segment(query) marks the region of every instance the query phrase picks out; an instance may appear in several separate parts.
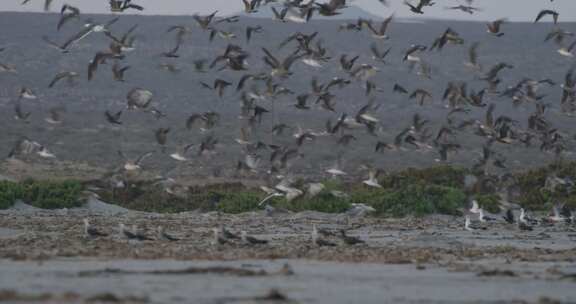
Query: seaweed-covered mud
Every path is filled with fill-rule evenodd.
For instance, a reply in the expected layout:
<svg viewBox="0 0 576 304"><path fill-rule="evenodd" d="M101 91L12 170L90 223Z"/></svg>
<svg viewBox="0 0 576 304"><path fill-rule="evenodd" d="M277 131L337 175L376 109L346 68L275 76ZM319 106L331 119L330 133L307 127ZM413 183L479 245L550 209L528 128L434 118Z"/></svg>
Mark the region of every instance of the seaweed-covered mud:
<svg viewBox="0 0 576 304"><path fill-rule="evenodd" d="M64 210L43 210L20 204L0 212L0 301L71 303L115 302L130 303L261 303L272 302L307 303L574 303L576 298L573 288L576 283L576 228L567 224L536 228L532 231L521 231L514 225L500 223L489 225L486 230L472 232L464 230L461 217L435 215L421 218L386 219L369 217L351 218L346 216L311 212L269 215L259 211L234 215L192 212L169 214L136 212L92 201L83 207ZM224 244L214 244L213 229L221 226L234 233L245 231L250 235L269 242L262 245L248 245L239 240L229 240ZM128 240L118 229L120 222L152 239L143 241ZM89 218L92 226L110 236L94 238L85 236L83 218ZM337 245L333 247L322 247L312 243L311 234L314 224L321 232L320 237ZM337 236L340 229L363 240L365 244L347 245ZM158 226L178 241L169 241L160 237Z"/></svg>

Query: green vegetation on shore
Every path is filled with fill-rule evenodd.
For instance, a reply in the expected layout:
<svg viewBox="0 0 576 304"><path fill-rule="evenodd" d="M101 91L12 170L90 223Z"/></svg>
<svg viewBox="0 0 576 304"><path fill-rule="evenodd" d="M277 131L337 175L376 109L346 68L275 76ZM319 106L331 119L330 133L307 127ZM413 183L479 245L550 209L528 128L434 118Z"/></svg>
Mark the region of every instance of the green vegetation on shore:
<svg viewBox="0 0 576 304"><path fill-rule="evenodd" d="M26 180L21 182L0 181L0 209L5 209L11 207L17 200L21 200L33 206L45 209L54 209L78 207L82 205L81 195L84 187L80 182L74 181L44 181Z"/></svg>
<svg viewBox="0 0 576 304"><path fill-rule="evenodd" d="M333 180L324 181L325 189L312 198L306 194L288 203L284 197L275 197L268 202L272 205L294 211L311 210L330 213L340 213L359 203L371 206L376 210L375 215L401 217L410 215L421 216L434 213L455 215L460 213L469 195L477 199L482 207L491 212L498 212L500 198L495 192L500 182L484 183L480 186L465 189L465 176L471 173L467 169L450 166L437 166L423 169L409 169L389 174L380 178L381 188L372 188L359 183L346 183ZM258 210L258 203L267 195L259 189L245 187L240 183L229 183L190 187L179 196L169 194L159 185L152 182L136 181L124 189L104 189L97 192L103 200L133 210L167 213L197 210L204 211L218 211L226 213L237 213ZM50 209L75 207L82 204L82 195L85 185L75 181L38 181L29 180L21 182L0 182L0 209L10 208L17 199L37 207ZM550 207L550 202L563 201L573 208L576 207L576 194L567 188L552 192L542 189L547 177L553 171L560 177L568 177L576 179L576 161L555 167L549 166L516 174L512 178L514 186L514 201L532 210L544 210ZM304 191L307 187L307 180L298 180L295 186Z"/></svg>
<svg viewBox="0 0 576 304"><path fill-rule="evenodd" d="M282 197L277 197L269 200L270 205L298 212L308 210L330 213L342 213L355 204L366 204L376 209L375 215L400 217L410 215L420 216L433 213L450 214L458 214L466 201L466 195L462 189L466 170L447 166L440 166L420 170L410 169L386 176L379 180L384 188L373 188L360 184L348 184L332 180L324 181L325 189L312 198L306 194L290 202ZM258 210L258 204L266 195L262 190L244 187L241 183L232 183L189 188L184 198L166 194L161 187L148 183L140 182L125 190L103 191L100 195L106 201L111 201L129 209L159 212L177 212L194 210L209 211L219 211L227 213L237 213ZM305 180L295 182L295 187L306 190L307 184ZM346 195L335 195L333 191L338 191Z"/></svg>
<svg viewBox="0 0 576 304"><path fill-rule="evenodd" d="M576 181L576 162L562 162L562 163L531 170L516 175L518 184L518 194L519 192L518 202L525 207L531 210L536 210L551 207L549 203L554 203L558 201L562 201L572 208L576 208L576 191L567 187L559 187L553 192L543 189L547 176L552 172L556 172L557 176L563 178L570 178Z"/></svg>

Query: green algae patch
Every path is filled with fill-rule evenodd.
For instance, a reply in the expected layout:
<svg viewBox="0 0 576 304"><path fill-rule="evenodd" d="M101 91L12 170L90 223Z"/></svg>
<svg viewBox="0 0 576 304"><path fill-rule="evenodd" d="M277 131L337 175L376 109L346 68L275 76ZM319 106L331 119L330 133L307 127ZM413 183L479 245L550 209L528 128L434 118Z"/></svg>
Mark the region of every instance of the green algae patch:
<svg viewBox="0 0 576 304"><path fill-rule="evenodd" d="M79 181L45 181L28 180L21 182L4 181L0 182L0 209L6 209L12 207L17 200L20 200L35 207L46 209L57 209L78 207L83 204L82 193L84 186Z"/></svg>

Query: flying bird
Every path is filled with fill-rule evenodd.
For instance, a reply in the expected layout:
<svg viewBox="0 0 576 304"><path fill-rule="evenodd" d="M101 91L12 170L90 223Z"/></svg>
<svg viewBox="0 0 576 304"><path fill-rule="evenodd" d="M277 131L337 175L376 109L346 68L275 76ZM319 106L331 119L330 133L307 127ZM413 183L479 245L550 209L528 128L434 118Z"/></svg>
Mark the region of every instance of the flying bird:
<svg viewBox="0 0 576 304"><path fill-rule="evenodd" d="M134 9L139 11L143 11L145 7L135 4L132 3L132 0L110 0L109 2L110 8L112 12L123 12L126 10L130 9Z"/></svg>
<svg viewBox="0 0 576 304"><path fill-rule="evenodd" d="M60 124L63 122L62 117L62 113L66 111L67 110L63 107L54 107L49 110L49 115L45 120L47 123L55 125Z"/></svg>
<svg viewBox="0 0 576 304"><path fill-rule="evenodd" d="M367 180L362 181L362 183L370 187L381 188L383 187L379 184L379 183L377 178L380 173L380 170L373 169L369 169L369 175Z"/></svg>
<svg viewBox="0 0 576 304"><path fill-rule="evenodd" d="M123 112L122 110L115 113L109 112L111 111L106 110L105 112L105 116L108 122L112 124L121 125L122 125L121 118Z"/></svg>
<svg viewBox="0 0 576 304"><path fill-rule="evenodd" d="M559 13L553 10L543 10L539 12L534 22L535 23L536 23L541 20L544 16L549 15L551 15L555 24L557 24L559 15Z"/></svg>
<svg viewBox="0 0 576 304"><path fill-rule="evenodd" d="M388 48L388 49L384 51L380 51L377 46L376 44L372 44L370 48L371 51L373 56L372 57L375 61L379 61L380 62L385 63L385 59L391 51L391 48Z"/></svg>
<svg viewBox="0 0 576 304"><path fill-rule="evenodd" d="M137 158L135 160L126 158L122 151L118 149L118 155L124 160L125 164L124 163L123 168L127 171L135 171L141 169L141 163L147 158L151 156L154 152L146 152L142 154Z"/></svg>
<svg viewBox="0 0 576 304"><path fill-rule="evenodd" d="M201 29L206 30L210 29L210 24L215 16L218 12L219 11L214 11L212 14L204 16L196 15L193 16L193 18Z"/></svg>
<svg viewBox="0 0 576 304"><path fill-rule="evenodd" d="M573 51L576 46L576 41L574 41L567 47L561 47L558 51L559 54L566 57L574 57L574 55Z"/></svg>
<svg viewBox="0 0 576 304"><path fill-rule="evenodd" d="M504 34L505 33L501 32L501 28L502 24L506 23L506 19L500 19L496 20L487 24L487 32L497 37L500 37L504 35Z"/></svg>
<svg viewBox="0 0 576 304"><path fill-rule="evenodd" d="M71 71L64 71L66 72L61 72L55 75L54 77L48 86L50 88L54 87L55 84L61 80L65 79L67 80L69 84L73 84L74 79L75 79L79 76L78 73Z"/></svg>
<svg viewBox="0 0 576 304"><path fill-rule="evenodd" d="M30 117L31 113L32 112L25 112L22 110L22 106L20 101L16 101L14 106L14 110L15 114L14 118L21 121L28 122L28 118Z"/></svg>
<svg viewBox="0 0 576 304"><path fill-rule="evenodd" d="M112 67L112 72L114 81L123 82L125 81L124 76L125 72L129 69L130 69L130 66L127 66L121 67L118 62L117 60Z"/></svg>
<svg viewBox="0 0 576 304"><path fill-rule="evenodd" d="M47 36L43 36L43 40L51 46L65 53L69 52L71 47L75 45L93 33L101 33L109 32L109 27L118 21L120 18L116 17L104 24L96 23L92 21L88 21L84 26L84 29L79 32L70 38L64 43L61 45L51 41Z"/></svg>
<svg viewBox="0 0 576 304"><path fill-rule="evenodd" d="M18 156L35 154L43 158L49 158L47 159L55 158L55 155L52 153L43 145L26 137L21 137L15 144L8 156L8 158L14 158Z"/></svg>
<svg viewBox="0 0 576 304"><path fill-rule="evenodd" d="M88 73L87 73L89 81L93 79L94 75L97 70L99 65L102 64L106 63L106 60L113 59L123 58L121 55L120 58L117 54L106 52L98 52L91 61L88 66Z"/></svg>
<svg viewBox="0 0 576 304"><path fill-rule="evenodd" d="M393 19L394 15L391 15L383 21L379 28L375 28L372 23L372 21L370 21L366 22L368 29L372 32L372 36L378 39L389 39L389 36L386 35L387 30L389 25Z"/></svg>
<svg viewBox="0 0 576 304"><path fill-rule="evenodd" d="M480 10L479 8L467 5L459 5L457 6L448 7L445 9L452 10L459 10L461 11L472 15L473 14L477 11L481 11Z"/></svg>
<svg viewBox="0 0 576 304"><path fill-rule="evenodd" d="M127 95L127 109L146 109L150 104L152 102L153 94L151 91L141 88L133 88Z"/></svg>
<svg viewBox="0 0 576 304"><path fill-rule="evenodd" d="M468 62L465 63L466 66L471 68L473 69L480 70L481 68L480 64L478 62L478 48L481 44L478 42L474 42L470 47L468 51Z"/></svg>
<svg viewBox="0 0 576 304"><path fill-rule="evenodd" d="M51 3L52 5L53 0L44 0L44 11L50 11ZM21 4L21 5L25 5L29 3L32 0L24 0Z"/></svg>
<svg viewBox="0 0 576 304"><path fill-rule="evenodd" d="M249 43L252 37L255 33L262 33L263 31L263 27L259 25L258 26L251 27L253 26L248 26L247 25L245 34L247 43Z"/></svg>
<svg viewBox="0 0 576 304"><path fill-rule="evenodd" d="M57 25L57 30L59 31L65 24L74 19L79 19L80 14L80 10L76 7L66 4L64 4L61 9L61 12L59 21Z"/></svg>
<svg viewBox="0 0 576 304"><path fill-rule="evenodd" d="M203 87L217 92L218 97L222 98L227 87L232 85L233 84L229 82L222 79L216 79L213 84L214 85L210 85L204 82L200 82L200 83Z"/></svg>
<svg viewBox="0 0 576 304"><path fill-rule="evenodd" d="M414 5L409 2L406 0L403 1L404 5L408 6L413 13L420 14L424 14L423 9L424 7L429 6L433 6L435 3L430 0L419 0L417 5Z"/></svg>

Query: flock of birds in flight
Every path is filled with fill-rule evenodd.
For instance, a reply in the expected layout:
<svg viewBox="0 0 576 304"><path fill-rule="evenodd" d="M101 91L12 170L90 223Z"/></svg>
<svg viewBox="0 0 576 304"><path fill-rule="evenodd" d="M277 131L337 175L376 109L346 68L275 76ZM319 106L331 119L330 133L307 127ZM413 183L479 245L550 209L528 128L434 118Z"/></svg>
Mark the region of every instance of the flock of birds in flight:
<svg viewBox="0 0 576 304"><path fill-rule="evenodd" d="M295 32L279 44L278 51L293 47L288 56L282 57L267 47L260 48L267 70L252 73L246 59L253 56L238 44L230 43L209 63L204 60L194 60L194 70L200 72L229 70L243 73L236 84L218 77L214 82L201 82L199 86L221 97L232 87L241 94L240 119L243 123L237 143L243 147L243 154L235 169L246 174L264 172L271 176L278 176L281 182L271 187L261 187L271 197L282 196L291 201L306 192L293 186L289 171L291 163L303 158L300 148L320 137L335 137L338 145L345 146L358 139L353 133L363 129L375 139L374 153L405 150L407 146L420 150L437 150L439 162L445 162L462 147L454 138L455 134L468 130L485 140L481 157L473 167L481 172L491 165L506 169L505 158L494 149L495 145L519 144L530 147L538 139L540 150L560 157L571 138L553 126L545 114L550 106L537 91L542 86L557 86L556 80L524 78L514 85L502 88L501 72L515 67L502 61L486 69L478 62L478 42L470 45L466 67L480 74L486 86L478 91L468 89L466 82L449 82L441 99L447 102L447 119L434 135L428 125L430 121L415 113L411 124L396 135L393 142L377 140L382 128L376 111L380 108L373 95L382 90L371 79L388 59L391 49L381 50L378 43L391 39L388 29L394 21L393 14L380 23L362 18L339 26L340 31L368 31L374 40L370 48L374 64L356 62L361 56L341 55L337 63L346 77L334 77L325 84L313 78L310 92L296 93L284 86L286 80L295 76L292 67L297 61L316 69L334 61L316 32L310 33ZM61 44L43 36L45 42L66 56L85 40L98 33L105 35L111 41L108 49L96 53L87 68L87 80L91 81L104 65L111 65L113 80L123 82L130 67L121 63L137 47L136 24L120 35L111 28L121 17L115 17L104 24L87 19L82 29ZM338 115L326 122L324 130L298 129L293 135L295 139L292 145L278 145L254 140L251 135L265 117L275 110L265 104L281 96L293 96L295 110L308 111L318 108ZM314 0L242 0L246 15L269 8L277 22L307 23L316 15L329 17L338 15L350 5L346 0L331 0L324 3ZM187 129L199 129L206 135L200 143L184 144L172 152L166 152L171 128L155 129L155 138L163 153L178 162L190 161L191 149L197 148L197 157L214 154L221 143L212 131L221 121L220 113L211 111L189 115L185 123ZM442 49L450 45L463 45L466 41L450 26L429 45L418 44L409 46L401 59L421 77L430 79L432 70L423 57L427 51ZM545 8L537 14L534 23L550 17L555 26L544 39L558 44L558 54L573 58L576 42L566 43L575 34L558 27L559 12ZM219 17L214 13L207 15L193 15L193 24L208 34L210 41L217 38L230 41L237 36L237 32L222 30L219 25L239 22L239 16ZM495 103L486 102L485 96L509 97L515 105L530 104L536 106L525 128L509 116L495 114ZM352 115L346 113L336 114L335 91L358 84L363 88L368 102ZM147 89L135 87L126 96L126 110L151 114L160 120L167 115L152 104L154 94ZM43 158L56 158L45 145L23 136L10 152L9 158L25 155L37 155ZM569 115L576 110L576 77L570 68L560 86L562 91L560 105L563 112ZM160 55L175 60L179 58L182 44L191 32L191 25L174 25L165 32L175 36L175 45ZM410 91L400 84L395 82L392 93L404 95L424 106L433 100L432 93L422 87ZM117 151L125 162L113 176L140 171L145 160L157 152L147 152L135 158L126 157L122 151ZM22 87L14 107L15 119L27 121L31 113L22 110L22 101L38 98L30 88ZM61 7L57 31L82 17L80 9L66 4ZM53 89L63 81L73 82L82 75L75 71L61 71L51 80L48 87ZM403 1L413 14L425 14L426 9L437 4L431 0ZM110 0L111 12L145 9L129 0ZM506 18L487 23L487 33L497 38L505 35ZM368 179L362 182L369 187L381 187L377 177L383 171L366 164ZM123 111L107 110L103 116L109 124L121 127ZM481 9L473 6L473 0L467 0L465 4L445 8L471 14ZM245 44L265 30L261 25L245 27ZM64 110L54 107L46 121L51 124L61 124ZM469 114L471 108L485 109L484 120L455 118ZM338 154L338 162L325 173L334 177L346 175ZM280 136L293 127L283 123L276 123L271 130L273 135ZM179 186L174 180L167 178L162 182L170 194ZM306 193L317 193L323 189L322 183L311 183ZM0 72L17 72L14 67L0 63ZM263 83L265 90L249 89L249 83ZM178 70L174 64L165 63L160 66L169 71ZM50 10L52 0L45 0L45 10ZM263 153L269 153L267 166ZM117 182L114 186L125 186L124 182ZM385 6L389 1L379 0ZM471 227L467 219L466 230Z"/></svg>

